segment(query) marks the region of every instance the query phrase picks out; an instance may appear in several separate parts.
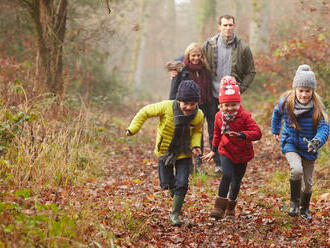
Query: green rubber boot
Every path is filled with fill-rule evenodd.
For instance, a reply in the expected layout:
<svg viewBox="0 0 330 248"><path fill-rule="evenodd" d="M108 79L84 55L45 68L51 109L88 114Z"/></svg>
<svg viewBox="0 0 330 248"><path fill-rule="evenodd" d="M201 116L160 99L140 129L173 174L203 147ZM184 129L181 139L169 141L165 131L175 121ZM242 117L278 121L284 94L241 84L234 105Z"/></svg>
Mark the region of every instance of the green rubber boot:
<svg viewBox="0 0 330 248"><path fill-rule="evenodd" d="M171 198L175 197L174 196L174 188L173 188L169 189L169 190Z"/></svg>
<svg viewBox="0 0 330 248"><path fill-rule="evenodd" d="M170 214L170 220L172 225L175 226L180 226L184 223L179 220L180 211L181 209L184 201L184 197L182 196L174 195L173 201L172 210Z"/></svg>

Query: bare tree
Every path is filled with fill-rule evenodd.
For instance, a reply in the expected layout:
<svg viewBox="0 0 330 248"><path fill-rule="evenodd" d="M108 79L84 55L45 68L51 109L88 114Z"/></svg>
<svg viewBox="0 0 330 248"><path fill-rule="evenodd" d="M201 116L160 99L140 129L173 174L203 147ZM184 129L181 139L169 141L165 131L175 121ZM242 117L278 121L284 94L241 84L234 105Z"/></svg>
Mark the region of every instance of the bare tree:
<svg viewBox="0 0 330 248"><path fill-rule="evenodd" d="M255 53L263 52L267 52L269 49L269 27L270 5L270 1L268 0L253 0L252 3L253 7L252 14L252 18L250 24L250 44L251 50Z"/></svg>
<svg viewBox="0 0 330 248"><path fill-rule="evenodd" d="M142 72L144 53L146 34L147 23L146 18L147 20L148 2L150 0L141 0L140 6L141 8L139 15L139 20L137 25L136 23L135 30L137 31L137 35L135 40L134 45L132 52L130 66L130 70L128 80L129 85L134 85L134 89L135 87L136 89L137 85L141 84Z"/></svg>
<svg viewBox="0 0 330 248"><path fill-rule="evenodd" d="M60 0L56 1L52 0L17 0L17 3L26 8L30 15L34 27L37 44L36 75L38 84L37 87L51 92L57 95L61 95L63 91L63 45L66 29L67 8L68 0Z"/></svg>
<svg viewBox="0 0 330 248"><path fill-rule="evenodd" d="M206 39L211 34L210 30L212 30L215 25L216 21L216 11L215 13L216 7L216 0L200 0L200 9L199 18L200 24L199 22L200 32L200 40L202 41Z"/></svg>

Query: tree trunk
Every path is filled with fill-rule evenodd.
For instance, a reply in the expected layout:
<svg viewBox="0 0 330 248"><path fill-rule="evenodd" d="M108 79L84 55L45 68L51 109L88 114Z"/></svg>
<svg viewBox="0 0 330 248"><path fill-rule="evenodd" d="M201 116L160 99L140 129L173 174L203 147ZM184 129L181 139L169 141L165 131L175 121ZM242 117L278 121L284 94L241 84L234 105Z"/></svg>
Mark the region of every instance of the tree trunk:
<svg viewBox="0 0 330 248"><path fill-rule="evenodd" d="M209 34L213 34L212 30L215 25L216 27L216 12L215 14L216 6L216 0L201 0L200 3L200 11L199 18L200 24L199 22L200 32L200 41L203 41L211 35Z"/></svg>
<svg viewBox="0 0 330 248"><path fill-rule="evenodd" d="M263 53L268 51L269 49L269 25L270 5L270 1L266 0L253 0L252 2L252 6L253 10L252 13L252 17L250 25L250 46L253 53Z"/></svg>
<svg viewBox="0 0 330 248"><path fill-rule="evenodd" d="M136 69L135 74L135 88L137 89L142 83L144 61L146 44L147 32L146 33L148 26L148 22L147 20L149 15L148 10L148 0L143 0L142 7L141 15L140 17L141 19L139 35L139 45L137 53Z"/></svg>
<svg viewBox="0 0 330 248"><path fill-rule="evenodd" d="M62 95L63 91L63 46L66 28L67 6L67 0L59 0L56 5L55 0L33 0L29 2L26 1L35 29L35 34L37 38L38 49L37 54L37 66L36 75L39 88L46 90L56 95Z"/></svg>
<svg viewBox="0 0 330 248"><path fill-rule="evenodd" d="M142 58L143 54L140 53L143 48L145 45L145 41L143 37L143 35L145 35L144 29L145 19L146 18L145 14L147 7L147 1L149 0L139 0L142 2L140 3L141 9L139 15L139 20L134 29L135 29L137 33L136 36L131 56L130 67L128 79L128 85L132 88L130 89L135 89L137 84L136 80L140 77L140 71L137 69L142 70L142 67L137 68L139 63L141 63Z"/></svg>

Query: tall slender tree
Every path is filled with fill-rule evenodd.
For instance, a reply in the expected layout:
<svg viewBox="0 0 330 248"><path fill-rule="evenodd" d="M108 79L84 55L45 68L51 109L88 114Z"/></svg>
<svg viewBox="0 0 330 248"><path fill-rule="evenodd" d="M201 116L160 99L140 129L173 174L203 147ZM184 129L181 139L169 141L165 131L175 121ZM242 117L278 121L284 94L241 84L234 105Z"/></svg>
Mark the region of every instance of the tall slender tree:
<svg viewBox="0 0 330 248"><path fill-rule="evenodd" d="M270 1L268 0L253 0L252 3L252 18L250 24L250 44L251 50L255 53L263 52L267 52L269 49L269 27L270 5Z"/></svg>
<svg viewBox="0 0 330 248"><path fill-rule="evenodd" d="M200 36L200 40L203 41L210 35L211 31L215 25L216 21L216 0L200 0L200 9L199 18Z"/></svg>
<svg viewBox="0 0 330 248"><path fill-rule="evenodd" d="M134 86L132 89L137 87L141 82L142 68L143 59L144 55L145 40L147 21L146 22L147 17L148 3L149 0L140 0L140 7L138 23L135 25L134 30L137 32L131 56L130 69L128 79L128 83L130 86Z"/></svg>

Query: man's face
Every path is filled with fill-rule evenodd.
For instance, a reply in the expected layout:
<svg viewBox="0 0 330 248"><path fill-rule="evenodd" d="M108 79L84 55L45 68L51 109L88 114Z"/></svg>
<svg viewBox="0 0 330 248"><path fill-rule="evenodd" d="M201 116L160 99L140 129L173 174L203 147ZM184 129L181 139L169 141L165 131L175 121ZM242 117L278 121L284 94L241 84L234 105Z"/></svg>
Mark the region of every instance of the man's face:
<svg viewBox="0 0 330 248"><path fill-rule="evenodd" d="M218 29L222 37L227 41L233 40L232 39L234 34L235 28L236 27L233 21L233 19L228 19L222 18L221 20L221 24L218 25Z"/></svg>
<svg viewBox="0 0 330 248"><path fill-rule="evenodd" d="M198 102L188 102L178 101L180 108L184 115L189 115L193 113L196 108L198 104Z"/></svg>

